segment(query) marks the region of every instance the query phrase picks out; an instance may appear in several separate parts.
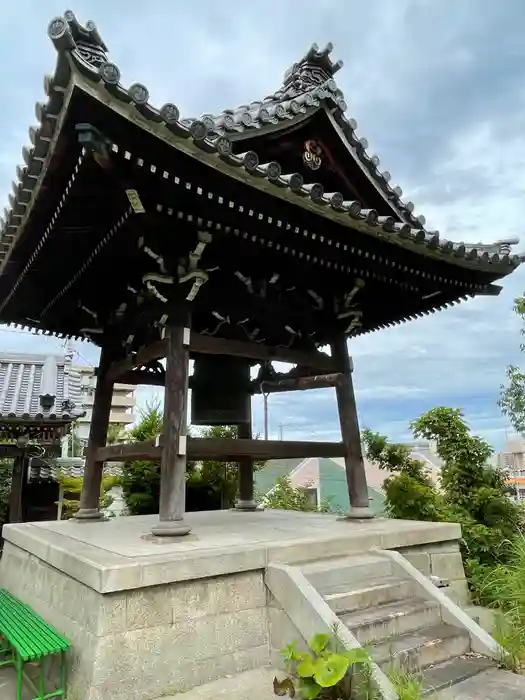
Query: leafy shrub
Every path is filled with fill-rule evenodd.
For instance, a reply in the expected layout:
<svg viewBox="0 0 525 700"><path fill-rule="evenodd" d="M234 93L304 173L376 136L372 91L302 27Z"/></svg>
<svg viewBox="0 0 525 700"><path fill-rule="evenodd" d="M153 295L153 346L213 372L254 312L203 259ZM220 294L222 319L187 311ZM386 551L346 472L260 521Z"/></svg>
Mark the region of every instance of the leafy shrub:
<svg viewBox="0 0 525 700"><path fill-rule="evenodd" d="M478 602L485 602L487 593L480 588L488 569L508 561L512 553L511 541L521 532L523 516L521 509L508 499L508 490L502 471L487 464L492 452L486 440L471 434L460 410L440 406L427 412L411 424L414 437L434 440L442 465L440 478L441 492L436 488L426 474L422 463L412 459L407 446L390 444L385 438L370 431L364 431L363 436L367 457L380 467L394 473L385 480L386 510L390 517L460 523L462 527L461 548L466 572L471 589Z"/></svg>
<svg viewBox="0 0 525 700"><path fill-rule="evenodd" d="M62 501L62 519L65 520L73 517L80 507L80 498L83 482L83 477L76 477L59 475L57 479L60 486L62 486L64 493L64 497ZM119 477L113 476L104 476L101 485L100 509L105 509L109 508L113 502L113 497L109 495L109 491L119 484Z"/></svg>
<svg viewBox="0 0 525 700"><path fill-rule="evenodd" d="M305 700L330 700L334 699L349 700L355 697L356 683L355 667L359 665L366 667L370 665L370 658L366 651L360 647L348 650L341 648L340 644L335 644L327 634L316 634L309 643L310 651L298 651L296 642L292 642L281 652L285 661L288 677L282 681L274 680L274 691L276 695L287 695L292 698L297 694Z"/></svg>

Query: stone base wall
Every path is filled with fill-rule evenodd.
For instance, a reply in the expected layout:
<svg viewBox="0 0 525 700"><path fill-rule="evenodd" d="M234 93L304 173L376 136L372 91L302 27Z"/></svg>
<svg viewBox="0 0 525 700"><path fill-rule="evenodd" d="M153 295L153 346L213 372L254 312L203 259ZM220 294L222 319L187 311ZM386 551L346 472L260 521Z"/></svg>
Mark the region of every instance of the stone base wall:
<svg viewBox="0 0 525 700"><path fill-rule="evenodd" d="M457 604L461 606L470 604L470 597L458 541L450 540L451 541L401 548L397 549L413 566L426 576L434 575L449 581L450 586L442 591Z"/></svg>
<svg viewBox="0 0 525 700"><path fill-rule="evenodd" d="M6 541L0 567L0 584L30 606L72 642L69 664L68 700L146 700L176 693L228 675L267 665L269 661L269 629L267 599L262 570L145 588L133 591L102 595L46 564L36 557Z"/></svg>

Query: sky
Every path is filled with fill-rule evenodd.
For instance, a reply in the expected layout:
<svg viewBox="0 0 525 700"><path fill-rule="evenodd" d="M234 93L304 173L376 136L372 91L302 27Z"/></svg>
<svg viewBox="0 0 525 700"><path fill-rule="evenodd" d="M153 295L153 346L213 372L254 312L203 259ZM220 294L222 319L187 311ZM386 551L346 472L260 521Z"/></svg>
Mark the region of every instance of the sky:
<svg viewBox="0 0 525 700"><path fill-rule="evenodd" d="M385 167L427 220L428 227L455 241L475 242L522 236L517 252L525 252L525 225L521 207L525 196L525 100L523 27L525 8L520 0L481 4L474 0L302 0L301 4L270 0L258 3L174 2L170 0L111 0L77 0L70 8L55 0L22 0L4 3L0 15L0 75L4 95L0 115L0 193L6 201L34 116L34 103L44 99L43 77L54 70L55 53L46 33L49 20L71 8L82 23L94 19L126 86L138 81L148 85L152 104L176 103L185 117L216 112L263 97L279 88L284 71L315 43L334 43L333 57L345 63L336 78L349 106L348 116L357 119L359 136L365 136ZM409 421L438 404L461 408L473 430L501 450L509 426L496 405L507 364L521 362L519 323L513 312L513 299L525 290L525 265L505 281L501 297L473 300L451 310L353 340L349 346L355 365L354 379L361 424L396 440L410 440ZM269 401L270 435L292 439L339 439L335 398L331 390L270 396ZM59 352L61 343L0 327L0 351ZM96 365L98 349L79 342L75 347L85 361ZM262 430L262 401L254 401L255 431ZM154 390L141 388L138 393L139 406L144 406Z"/></svg>

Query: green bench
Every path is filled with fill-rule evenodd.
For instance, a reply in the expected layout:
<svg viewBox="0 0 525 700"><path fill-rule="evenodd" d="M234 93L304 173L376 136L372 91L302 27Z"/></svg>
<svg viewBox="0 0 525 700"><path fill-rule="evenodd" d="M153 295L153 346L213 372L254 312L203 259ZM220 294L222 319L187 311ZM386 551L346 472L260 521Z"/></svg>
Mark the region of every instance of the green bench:
<svg viewBox="0 0 525 700"><path fill-rule="evenodd" d="M0 589L0 666L13 665L16 671L16 700L22 700L23 684L24 680L35 695L33 700L46 700L59 697L66 700L66 652L70 646L69 642L60 635L27 605L21 602L6 590ZM59 656L59 689L46 693L45 674L45 666L50 657ZM38 671L38 678L30 677L24 668L27 663L34 664Z"/></svg>

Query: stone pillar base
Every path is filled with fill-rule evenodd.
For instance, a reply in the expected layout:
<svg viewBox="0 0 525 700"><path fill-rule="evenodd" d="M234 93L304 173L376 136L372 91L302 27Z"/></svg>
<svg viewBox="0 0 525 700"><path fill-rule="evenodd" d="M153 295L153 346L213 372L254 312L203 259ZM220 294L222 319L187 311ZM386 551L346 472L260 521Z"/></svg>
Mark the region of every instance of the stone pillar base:
<svg viewBox="0 0 525 700"><path fill-rule="evenodd" d="M371 519L375 517L373 511L368 507L351 507L349 513L340 520L350 520Z"/></svg>
<svg viewBox="0 0 525 700"><path fill-rule="evenodd" d="M232 510L237 511L262 511L265 509L260 506L252 500L238 500Z"/></svg>
<svg viewBox="0 0 525 700"><path fill-rule="evenodd" d="M166 521L159 521L151 530L152 535L159 537L175 537L188 535L192 528L182 519L180 520Z"/></svg>
<svg viewBox="0 0 525 700"><path fill-rule="evenodd" d="M109 519L98 509L84 509L80 508L70 520L81 522L97 522L106 521Z"/></svg>

